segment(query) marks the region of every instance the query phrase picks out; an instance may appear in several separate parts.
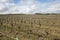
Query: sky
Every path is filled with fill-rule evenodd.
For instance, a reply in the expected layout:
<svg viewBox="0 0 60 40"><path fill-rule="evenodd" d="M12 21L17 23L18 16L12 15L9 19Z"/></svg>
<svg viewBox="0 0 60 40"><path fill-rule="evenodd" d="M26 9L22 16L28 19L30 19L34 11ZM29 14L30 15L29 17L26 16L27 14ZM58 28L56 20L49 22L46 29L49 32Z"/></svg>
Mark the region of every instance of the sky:
<svg viewBox="0 0 60 40"><path fill-rule="evenodd" d="M38 13L60 13L60 0L0 0L0 14L4 14L13 13L11 14L18 13L23 13L27 14L31 13L29 14Z"/></svg>

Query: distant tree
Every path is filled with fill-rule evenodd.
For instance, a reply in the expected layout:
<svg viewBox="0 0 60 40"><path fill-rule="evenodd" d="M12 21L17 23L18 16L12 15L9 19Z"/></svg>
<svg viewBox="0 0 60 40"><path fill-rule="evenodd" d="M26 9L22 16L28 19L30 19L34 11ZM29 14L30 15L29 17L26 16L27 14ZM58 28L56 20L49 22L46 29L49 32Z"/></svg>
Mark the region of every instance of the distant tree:
<svg viewBox="0 0 60 40"><path fill-rule="evenodd" d="M46 15L50 15L50 13L46 13Z"/></svg>
<svg viewBox="0 0 60 40"><path fill-rule="evenodd" d="M43 13L34 13L37 15L41 15Z"/></svg>

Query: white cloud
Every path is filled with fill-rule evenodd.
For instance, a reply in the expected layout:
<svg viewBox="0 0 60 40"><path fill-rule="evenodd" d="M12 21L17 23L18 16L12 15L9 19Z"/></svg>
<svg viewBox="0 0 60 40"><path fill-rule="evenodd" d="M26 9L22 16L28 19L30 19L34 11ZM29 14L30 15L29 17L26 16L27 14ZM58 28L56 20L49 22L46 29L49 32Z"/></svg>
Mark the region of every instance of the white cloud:
<svg viewBox="0 0 60 40"><path fill-rule="evenodd" d="M20 13L18 12L23 13L32 13L30 12L34 11L35 7L35 5L31 5L33 6L18 6L12 7L8 10L11 12L17 12Z"/></svg>
<svg viewBox="0 0 60 40"><path fill-rule="evenodd" d="M52 12L57 13L57 10L60 10L60 2L55 2L48 4L49 6L47 9L48 12Z"/></svg>
<svg viewBox="0 0 60 40"><path fill-rule="evenodd" d="M17 12L20 13L18 12L23 13L30 13L36 9L36 5L32 3L34 2L32 0L28 1L27 0L23 1L21 0L19 4L18 2L17 6L16 4L12 5L9 5L9 10L7 11L17 13ZM26 1L26 2L25 3L25 1Z"/></svg>
<svg viewBox="0 0 60 40"><path fill-rule="evenodd" d="M7 2L9 0L0 0L0 2Z"/></svg>
<svg viewBox="0 0 60 40"><path fill-rule="evenodd" d="M40 3L40 6L39 3L36 10L39 10L34 12L36 12L47 13L60 13L60 12L57 11L60 11L60 2L58 1L53 1L55 2L51 2L47 4L48 3Z"/></svg>
<svg viewBox="0 0 60 40"><path fill-rule="evenodd" d="M36 0L20 0L20 2L18 4L12 3L9 2L13 0L0 0L0 12L7 13L18 13L16 12L21 13L33 13L38 12L45 13L43 12L47 13L48 12L53 13L51 12L56 13L58 13L60 10L60 1L56 1L58 0L51 2L47 3L43 3L39 2Z"/></svg>
<svg viewBox="0 0 60 40"><path fill-rule="evenodd" d="M5 8L3 4L0 4L0 11L4 9Z"/></svg>

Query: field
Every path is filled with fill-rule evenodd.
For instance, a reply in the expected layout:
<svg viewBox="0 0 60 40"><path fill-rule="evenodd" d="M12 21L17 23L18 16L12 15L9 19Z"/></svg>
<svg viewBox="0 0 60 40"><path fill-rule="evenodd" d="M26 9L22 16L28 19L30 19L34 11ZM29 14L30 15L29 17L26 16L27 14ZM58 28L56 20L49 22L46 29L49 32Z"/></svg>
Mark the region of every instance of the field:
<svg viewBox="0 0 60 40"><path fill-rule="evenodd" d="M8 15L0 15L0 40L16 40L16 36L19 40L60 40L60 15L56 14L57 15L52 14L54 15L50 14L52 15L21 15L15 14L12 14Z"/></svg>

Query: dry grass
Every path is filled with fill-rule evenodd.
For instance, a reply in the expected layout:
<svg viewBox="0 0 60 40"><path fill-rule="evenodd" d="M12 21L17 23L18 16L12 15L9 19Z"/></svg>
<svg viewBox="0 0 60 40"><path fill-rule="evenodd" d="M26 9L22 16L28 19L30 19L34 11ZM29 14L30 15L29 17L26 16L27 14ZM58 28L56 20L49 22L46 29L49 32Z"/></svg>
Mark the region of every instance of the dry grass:
<svg viewBox="0 0 60 40"><path fill-rule="evenodd" d="M15 40L15 37L18 36L19 40L60 40L60 15L0 15L0 40Z"/></svg>

